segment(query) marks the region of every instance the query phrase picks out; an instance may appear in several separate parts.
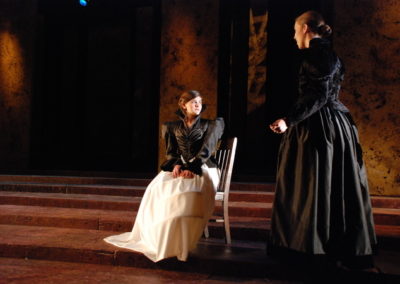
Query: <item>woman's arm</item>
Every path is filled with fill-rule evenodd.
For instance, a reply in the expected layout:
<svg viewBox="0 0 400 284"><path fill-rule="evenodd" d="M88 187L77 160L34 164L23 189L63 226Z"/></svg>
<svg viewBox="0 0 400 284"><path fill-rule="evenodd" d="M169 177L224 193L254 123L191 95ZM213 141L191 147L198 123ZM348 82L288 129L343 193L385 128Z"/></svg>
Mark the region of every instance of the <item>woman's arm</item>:
<svg viewBox="0 0 400 284"><path fill-rule="evenodd" d="M171 128L173 127L173 123L166 123L162 125L162 136L164 137L166 149L166 161L161 165L161 169L165 171L170 171L174 173L175 174L179 173L179 170L183 163L182 162L180 158L180 155L178 145L174 134Z"/></svg>
<svg viewBox="0 0 400 284"><path fill-rule="evenodd" d="M299 80L299 97L291 110L285 119L284 119L287 126L295 125L315 113L327 103L330 93L332 77L340 66L338 59L336 59L336 64L333 64L324 58L319 58L320 62L316 59L310 60L306 60L302 63Z"/></svg>

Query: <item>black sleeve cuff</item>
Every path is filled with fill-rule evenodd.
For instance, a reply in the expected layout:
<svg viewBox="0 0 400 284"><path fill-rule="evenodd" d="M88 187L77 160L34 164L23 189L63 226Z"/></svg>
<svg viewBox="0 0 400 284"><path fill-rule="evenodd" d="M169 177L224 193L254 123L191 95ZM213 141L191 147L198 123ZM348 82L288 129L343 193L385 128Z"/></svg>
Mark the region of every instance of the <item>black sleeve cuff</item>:
<svg viewBox="0 0 400 284"><path fill-rule="evenodd" d="M177 158L173 158L173 159L166 160L160 167L162 171L168 171L172 172L175 166L176 165L180 165L182 166L183 164L181 160L182 159Z"/></svg>
<svg viewBox="0 0 400 284"><path fill-rule="evenodd" d="M201 170L202 163L201 159L197 158L196 159L186 165L186 169L187 169L197 175L201 176L202 174L202 168Z"/></svg>

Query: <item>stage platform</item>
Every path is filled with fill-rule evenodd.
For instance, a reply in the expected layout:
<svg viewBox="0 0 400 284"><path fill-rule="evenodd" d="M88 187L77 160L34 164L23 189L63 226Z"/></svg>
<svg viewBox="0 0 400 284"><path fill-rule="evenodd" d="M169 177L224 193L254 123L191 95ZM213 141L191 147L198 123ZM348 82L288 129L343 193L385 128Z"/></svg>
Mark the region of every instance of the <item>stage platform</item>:
<svg viewBox="0 0 400 284"><path fill-rule="evenodd" d="M62 278L67 283L134 283L138 282L155 283L224 283L236 281L250 283L302 283L320 273L316 271L309 271L306 263L299 263L295 267L282 264L266 255L266 241L269 233L271 212L274 193L274 183L232 183L229 210L230 211L233 242L231 246L224 245L222 224L216 223L210 224L210 239L202 239L186 264L173 259L169 259L155 264L139 253L117 248L104 242L103 238L110 235L131 230L138 207L146 186L150 182L148 178L83 176L29 175L0 175L0 276L0 283L42 283L62 283ZM379 253L376 257L376 264L387 274L359 273L344 271L326 271L326 281L349 279L362 279L379 283L400 283L400 198L372 196L374 216L379 243ZM222 209L217 206L216 213Z"/></svg>

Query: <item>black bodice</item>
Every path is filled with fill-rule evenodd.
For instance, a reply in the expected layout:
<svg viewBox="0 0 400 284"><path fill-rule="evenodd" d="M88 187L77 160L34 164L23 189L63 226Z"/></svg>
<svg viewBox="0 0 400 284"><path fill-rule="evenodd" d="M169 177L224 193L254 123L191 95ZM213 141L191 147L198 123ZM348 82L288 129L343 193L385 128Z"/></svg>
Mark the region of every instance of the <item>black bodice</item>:
<svg viewBox="0 0 400 284"><path fill-rule="evenodd" d="M323 107L327 107L344 112L348 112L348 109L340 102L339 97L340 85L344 76L344 68L341 61L332 49L329 41L325 39L315 38L310 41L310 47L301 51L302 61L299 72L298 93L297 99L290 111L285 120L288 125L294 125L312 115Z"/></svg>
<svg viewBox="0 0 400 284"><path fill-rule="evenodd" d="M224 121L221 117L214 120L203 119L198 117L196 121L191 128L187 128L182 120L172 122L168 122L163 125L162 134L165 139L167 160L162 164L161 169L167 171L172 171L175 165L181 165L184 169L188 169L197 174L201 175L201 167L204 163L211 167L216 167L215 163L210 158L212 154L215 150L219 140L223 133L224 125Z"/></svg>

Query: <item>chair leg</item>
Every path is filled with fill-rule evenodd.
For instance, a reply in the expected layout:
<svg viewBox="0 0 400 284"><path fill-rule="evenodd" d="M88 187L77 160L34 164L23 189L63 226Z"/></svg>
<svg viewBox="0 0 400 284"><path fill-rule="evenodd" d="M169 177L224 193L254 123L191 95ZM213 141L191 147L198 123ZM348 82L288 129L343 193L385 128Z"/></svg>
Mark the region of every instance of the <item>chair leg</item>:
<svg viewBox="0 0 400 284"><path fill-rule="evenodd" d="M226 244L231 244L231 239L230 224L228 210L227 206L224 210L224 220L225 236L225 240Z"/></svg>
<svg viewBox="0 0 400 284"><path fill-rule="evenodd" d="M206 225L204 229L204 234L205 238L209 238L209 232L208 225Z"/></svg>

